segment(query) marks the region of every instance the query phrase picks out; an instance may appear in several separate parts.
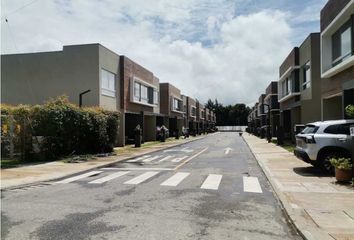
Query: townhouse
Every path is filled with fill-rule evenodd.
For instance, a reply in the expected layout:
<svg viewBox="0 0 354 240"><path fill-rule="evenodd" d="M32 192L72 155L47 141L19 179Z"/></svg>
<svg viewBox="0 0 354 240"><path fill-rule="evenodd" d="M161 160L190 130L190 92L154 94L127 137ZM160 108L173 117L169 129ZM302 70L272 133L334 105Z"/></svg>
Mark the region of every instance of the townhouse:
<svg viewBox="0 0 354 240"><path fill-rule="evenodd" d="M265 93L265 96L263 106L264 104L264 108L263 110L266 115L266 121L267 125L271 128L270 130L271 136L276 136L277 134L277 129L279 125L280 117L279 115L280 113L278 98L278 82L274 81L267 86Z"/></svg>
<svg viewBox="0 0 354 240"><path fill-rule="evenodd" d="M185 122L184 118L185 112L184 108L183 97L180 90L171 84L167 83L160 83L160 113L164 115L162 118L167 119L160 122L159 125L164 124L168 128L170 132L170 136L176 136L177 133L182 134L182 127L184 126Z"/></svg>
<svg viewBox="0 0 354 240"><path fill-rule="evenodd" d="M258 115L258 103L256 103L252 108L250 115L249 113L248 122L249 132L254 134L257 135L259 134L260 127L260 123Z"/></svg>
<svg viewBox="0 0 354 240"><path fill-rule="evenodd" d="M185 127L189 129L189 132L193 135L197 134L197 126L198 128L197 119L197 104L196 100L188 96L183 95L182 97L183 101L185 116L184 114Z"/></svg>
<svg viewBox="0 0 354 240"><path fill-rule="evenodd" d="M151 141L156 140L156 128L159 115L160 117L159 84L159 79L153 75L153 73L125 56L120 56L120 81L118 81L121 88L120 94L121 102L120 108L115 109L122 112L121 123L121 136L124 136L124 142L122 145L129 143L133 143L134 139L134 129L139 125L142 130L142 141Z"/></svg>
<svg viewBox="0 0 354 240"><path fill-rule="evenodd" d="M266 114L266 123L271 125L271 131L273 136L282 133L286 139L294 140L294 135L300 131L304 124L322 120L329 120L346 118L345 109L350 104L354 105L354 0L329 0L321 11L321 18L320 22L321 28L321 33L311 33L300 46L293 48L279 68L279 79L277 83L273 82L267 87L265 99L262 94L259 99L259 103L255 104L248 118L250 131L258 135L259 124L264 125L262 114ZM261 103L267 108L258 107Z"/></svg>
<svg viewBox="0 0 354 240"><path fill-rule="evenodd" d="M294 140L295 134L300 131L304 124L311 122L317 121L321 119L321 87L322 81L320 71L320 37L319 33L311 33L301 45L300 47L295 47L290 53L279 68L279 73L280 77L278 83L278 99L280 107L280 126L284 132L285 139Z"/></svg>
<svg viewBox="0 0 354 240"><path fill-rule="evenodd" d="M261 94L259 98L258 104L257 107L258 119L259 129L260 127L259 133L262 139L263 138L265 137L266 124L267 126L266 119L266 115L264 109L264 102L265 94Z"/></svg>
<svg viewBox="0 0 354 240"><path fill-rule="evenodd" d="M321 102L322 114L321 119L325 120L346 118L345 111L345 107L350 104L354 104L354 18L354 0L329 0L321 11L321 17L320 21L321 29L321 75L323 79L322 84L322 104Z"/></svg>
<svg viewBox="0 0 354 240"><path fill-rule="evenodd" d="M143 134L143 141L155 140L156 117L159 113L159 79L154 76L152 72L139 65L125 56L121 56L99 44L79 45L64 46L62 51L32 53L4 55L1 56L2 72L2 86L1 91L3 103L14 104L41 104L51 98L61 95L67 95L71 103L79 104L79 94L90 89L90 91L82 96L82 106L97 106L107 109L121 112L117 146L122 146L126 143L132 142L135 127L140 124Z"/></svg>
<svg viewBox="0 0 354 240"><path fill-rule="evenodd" d="M202 104L197 100L196 101L196 107L197 113L196 117L197 123L197 134L200 134L205 132L206 128L206 121L205 106Z"/></svg>
<svg viewBox="0 0 354 240"><path fill-rule="evenodd" d="M159 79L152 72L125 56L121 56L99 44L85 44L64 46L62 51L1 55L1 77L2 81L1 96L1 102L14 105L23 104L41 104L53 97L67 95L71 103L84 106L98 106L108 110L112 110L121 112L117 146L122 146L134 142L134 130L139 125L142 130L142 142L156 140L156 128L165 125L174 137L177 132L182 133L182 126L188 127L191 133L204 132L207 125L212 125L211 112L193 98L181 95L181 90L168 83L160 83ZM210 115L207 122L206 111Z"/></svg>

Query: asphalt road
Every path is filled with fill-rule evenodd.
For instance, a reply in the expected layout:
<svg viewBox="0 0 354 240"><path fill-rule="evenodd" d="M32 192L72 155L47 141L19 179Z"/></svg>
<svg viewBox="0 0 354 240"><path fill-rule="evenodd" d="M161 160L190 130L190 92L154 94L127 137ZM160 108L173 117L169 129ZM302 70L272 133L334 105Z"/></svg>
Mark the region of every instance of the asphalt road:
<svg viewBox="0 0 354 240"><path fill-rule="evenodd" d="M245 142L237 133L216 133L203 139L149 155L119 163L107 167L65 178L55 182L35 185L28 188L2 192L1 231L3 239L66 239L70 240L89 239L162 239L273 239L301 239L286 219L277 200L274 195L270 186Z"/></svg>

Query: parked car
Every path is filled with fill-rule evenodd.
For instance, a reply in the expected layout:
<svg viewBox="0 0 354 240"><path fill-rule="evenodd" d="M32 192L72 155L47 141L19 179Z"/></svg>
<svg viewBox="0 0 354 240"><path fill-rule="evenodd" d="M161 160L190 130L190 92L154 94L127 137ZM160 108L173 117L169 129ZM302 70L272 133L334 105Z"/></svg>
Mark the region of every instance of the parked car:
<svg viewBox="0 0 354 240"><path fill-rule="evenodd" d="M335 120L331 121L315 122L306 125L305 129L296 135L296 146L294 153L297 157L310 164L320 167L329 172L333 172L333 166L331 165L329 160L334 157L343 157L350 158L354 147L354 142L350 134L350 126L354 124L354 120Z"/></svg>

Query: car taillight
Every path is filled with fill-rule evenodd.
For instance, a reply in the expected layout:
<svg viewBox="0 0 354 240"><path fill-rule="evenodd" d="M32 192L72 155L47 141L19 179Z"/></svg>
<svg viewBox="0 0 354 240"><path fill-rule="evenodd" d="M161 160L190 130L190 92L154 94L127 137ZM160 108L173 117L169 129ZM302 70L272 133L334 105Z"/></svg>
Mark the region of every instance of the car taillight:
<svg viewBox="0 0 354 240"><path fill-rule="evenodd" d="M315 144L316 142L314 138L314 136L308 136L305 138L305 142L309 144Z"/></svg>

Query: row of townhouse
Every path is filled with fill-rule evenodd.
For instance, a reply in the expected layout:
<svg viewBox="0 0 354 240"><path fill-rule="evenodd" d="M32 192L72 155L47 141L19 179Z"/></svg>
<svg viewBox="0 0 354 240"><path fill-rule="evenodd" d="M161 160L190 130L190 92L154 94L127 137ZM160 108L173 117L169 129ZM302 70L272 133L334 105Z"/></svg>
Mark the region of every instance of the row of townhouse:
<svg viewBox="0 0 354 240"><path fill-rule="evenodd" d="M201 133L215 126L216 114L204 107L198 100L181 94L181 90L169 83L160 83L159 79L150 71L125 56L121 56L99 44L78 45L64 46L62 51L1 55L1 79L2 83L1 94L1 102L14 105L21 104L41 104L51 98L62 95L67 95L72 103L79 104L79 94L87 90L91 91L82 96L82 106L98 106L108 110L120 111L121 115L117 146L123 146L134 139L134 129L138 124L142 127L143 141L151 141L156 140L156 127L166 126L172 136L178 132L181 134L183 127L189 128L190 132Z"/></svg>
<svg viewBox="0 0 354 240"><path fill-rule="evenodd" d="M299 47L294 47L279 68L279 80L270 83L265 92L260 96L258 101L254 106L249 116L249 129L260 136L266 133L261 130L270 126L272 136L276 136L280 132L285 138L294 140L294 136L304 124L317 121L333 120L346 118L345 107L354 103L354 0L329 0L321 11L321 33L311 33Z"/></svg>

